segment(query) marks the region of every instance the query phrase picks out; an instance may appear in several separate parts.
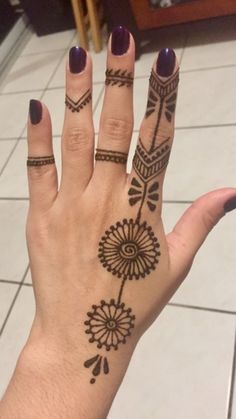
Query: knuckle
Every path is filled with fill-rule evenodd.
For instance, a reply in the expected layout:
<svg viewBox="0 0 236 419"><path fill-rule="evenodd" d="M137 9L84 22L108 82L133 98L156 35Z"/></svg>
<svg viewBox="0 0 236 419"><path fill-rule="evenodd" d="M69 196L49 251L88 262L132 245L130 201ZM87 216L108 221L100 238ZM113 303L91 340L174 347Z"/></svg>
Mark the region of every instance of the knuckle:
<svg viewBox="0 0 236 419"><path fill-rule="evenodd" d="M156 123L154 120L153 122L149 121L148 123L144 120L141 125L140 132L140 136L143 141L145 141L145 144L150 145L152 144L154 135L155 135L155 139L156 143L160 144L166 140L169 139L172 141L174 135L174 131L173 128L165 126L159 126L159 127L156 133Z"/></svg>
<svg viewBox="0 0 236 419"><path fill-rule="evenodd" d="M129 140L132 134L133 124L133 123L127 120L116 118L106 118L102 121L101 125L101 129L103 133L104 134L112 141L120 141Z"/></svg>
<svg viewBox="0 0 236 419"><path fill-rule="evenodd" d="M47 164L49 165L36 166L32 166L28 167L28 177L30 181L39 181L43 178L45 178L50 177L55 175L55 164Z"/></svg>
<svg viewBox="0 0 236 419"><path fill-rule="evenodd" d="M93 144L92 140L94 135L93 131L83 127L71 127L69 131L65 133L63 140L64 147L66 151L75 151L86 150L92 148L92 144Z"/></svg>

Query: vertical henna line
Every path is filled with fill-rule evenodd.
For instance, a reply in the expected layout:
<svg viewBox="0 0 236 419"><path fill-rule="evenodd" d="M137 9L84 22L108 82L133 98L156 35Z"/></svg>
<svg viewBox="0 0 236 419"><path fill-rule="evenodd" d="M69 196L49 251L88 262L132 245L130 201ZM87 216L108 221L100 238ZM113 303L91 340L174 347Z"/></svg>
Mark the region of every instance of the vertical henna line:
<svg viewBox="0 0 236 419"><path fill-rule="evenodd" d="M126 283L127 278L124 278L122 281L118 297L117 302L117 304L120 304L123 291L125 283Z"/></svg>
<svg viewBox="0 0 236 419"><path fill-rule="evenodd" d="M164 98L161 98L160 103L160 105L158 113L157 121L154 131L153 135L152 142L149 152L151 153L154 150L155 146L156 137L158 130L162 114L164 101Z"/></svg>
<svg viewBox="0 0 236 419"><path fill-rule="evenodd" d="M141 217L141 213L143 205L145 201L147 189L147 185L145 182L144 185L143 194L139 209L137 215L137 221L139 221Z"/></svg>

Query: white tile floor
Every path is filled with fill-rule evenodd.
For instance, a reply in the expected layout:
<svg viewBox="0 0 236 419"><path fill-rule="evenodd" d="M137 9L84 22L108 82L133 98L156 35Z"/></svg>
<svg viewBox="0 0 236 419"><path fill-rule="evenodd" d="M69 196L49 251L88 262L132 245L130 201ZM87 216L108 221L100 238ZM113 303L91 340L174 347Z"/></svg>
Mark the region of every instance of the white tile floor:
<svg viewBox="0 0 236 419"><path fill-rule="evenodd" d="M236 281L235 248L236 214L232 212L224 218L211 234L199 253L188 278L156 322L140 342L131 363L127 374L109 415L110 419L122 418L126 419L236 419L236 384L234 387L234 373L236 310ZM215 188L236 185L236 53L236 16L229 17L158 32L136 65L135 98L135 130L132 142L133 153L138 129L144 110L150 67L155 57L155 51L166 45L175 47L181 66L181 79L176 123L177 127L173 151L166 180L163 211L166 230L170 230L180 215L198 195ZM60 131L62 126L64 107L64 65L68 49L77 39L73 30L39 38L32 34L0 87L0 109L1 121L0 144L0 288L0 394L4 391L20 351L26 339L34 313L34 303L26 249L24 229L28 203L27 181L25 168L26 146L26 123L28 100L32 98L41 98L50 108L52 115L56 160L60 168ZM97 132L102 101L106 53L105 49L99 54L92 53L94 64L94 119Z"/></svg>

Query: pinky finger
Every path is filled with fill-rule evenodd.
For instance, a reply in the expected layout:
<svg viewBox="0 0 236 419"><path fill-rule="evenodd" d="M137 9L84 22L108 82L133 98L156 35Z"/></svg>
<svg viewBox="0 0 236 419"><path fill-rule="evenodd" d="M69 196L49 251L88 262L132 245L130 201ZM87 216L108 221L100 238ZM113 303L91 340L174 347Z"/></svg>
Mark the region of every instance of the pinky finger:
<svg viewBox="0 0 236 419"><path fill-rule="evenodd" d="M27 160L28 178L30 201L30 205L39 210L47 210L53 203L57 195L58 184L57 177L57 172L53 155L52 134L50 115L46 106L37 100L31 100L29 108L28 129L28 156Z"/></svg>

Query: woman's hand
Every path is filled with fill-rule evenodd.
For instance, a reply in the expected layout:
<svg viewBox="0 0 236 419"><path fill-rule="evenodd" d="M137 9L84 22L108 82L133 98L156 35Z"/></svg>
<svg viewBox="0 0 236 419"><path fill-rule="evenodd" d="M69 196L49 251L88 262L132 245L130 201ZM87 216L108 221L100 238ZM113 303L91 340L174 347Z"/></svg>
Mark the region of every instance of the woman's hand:
<svg viewBox="0 0 236 419"><path fill-rule="evenodd" d="M227 211L236 207L236 189L230 188L212 192L198 199L186 212L169 235L165 235L161 216L163 183L174 134L174 118L179 76L179 67L173 50L165 49L160 52L151 72L146 110L141 126L131 174L125 172L133 126L134 40L125 28L117 28L109 41L107 63L105 97L101 116L98 143L94 159L94 132L92 118L92 64L90 56L81 48L75 47L71 49L66 72L66 99L65 118L62 136L62 175L59 185L54 160L50 116L46 106L37 101L31 101L28 128L28 170L30 205L27 223L27 238L36 304L36 313L30 336L18 366L19 370L28 369L33 374L35 387L42 386L41 396L47 394L47 401L40 409L37 403L28 403L24 417L32 417L43 408L45 417L82 418L103 418L107 413L113 398L123 377L133 351L140 337L155 319L187 275L197 251L212 228ZM6 404L9 397L10 387L4 399ZM17 386L17 372L13 380Z"/></svg>

